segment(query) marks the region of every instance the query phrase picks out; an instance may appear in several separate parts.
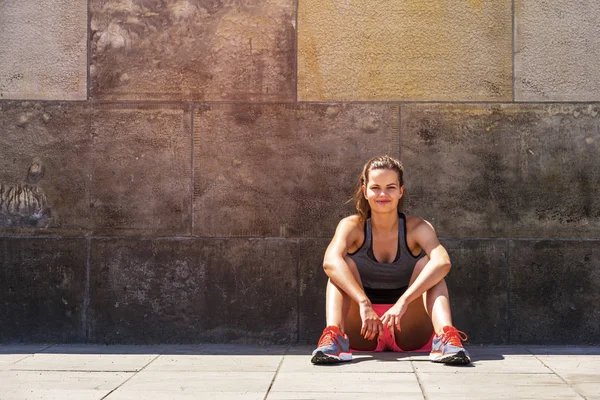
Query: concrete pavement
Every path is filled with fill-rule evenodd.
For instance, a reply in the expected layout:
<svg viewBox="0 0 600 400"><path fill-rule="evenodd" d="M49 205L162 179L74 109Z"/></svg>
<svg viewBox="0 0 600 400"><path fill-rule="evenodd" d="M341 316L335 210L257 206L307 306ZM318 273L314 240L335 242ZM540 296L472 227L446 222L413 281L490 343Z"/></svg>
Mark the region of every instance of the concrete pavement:
<svg viewBox="0 0 600 400"><path fill-rule="evenodd" d="M175 399L374 399L520 399L600 399L600 347L513 346L509 347L488 346L482 347L467 346L474 361L471 366L457 367L429 363L427 354L409 353L354 353L354 362L330 366L313 366L310 362L311 347L244 346L240 345L151 346L53 345L0 345L0 400L57 399L106 399L110 400Z"/></svg>

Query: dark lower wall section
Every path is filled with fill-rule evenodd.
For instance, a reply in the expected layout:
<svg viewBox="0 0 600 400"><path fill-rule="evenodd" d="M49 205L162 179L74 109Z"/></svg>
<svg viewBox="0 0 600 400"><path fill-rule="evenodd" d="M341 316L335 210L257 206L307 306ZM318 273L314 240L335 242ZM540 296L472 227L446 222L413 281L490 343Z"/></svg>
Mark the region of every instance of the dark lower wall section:
<svg viewBox="0 0 600 400"><path fill-rule="evenodd" d="M85 333L83 329L85 325L86 283L86 261L88 248L87 239L34 239L0 238L0 341L33 342L76 342L85 340Z"/></svg>
<svg viewBox="0 0 600 400"><path fill-rule="evenodd" d="M86 239L24 238L0 238L0 342L174 343L222 342L275 344L316 343L325 323L325 287L327 279L321 266L328 239L256 239L236 238L214 239L179 238L167 239L104 238ZM471 343L487 344L537 343L564 344L597 344L600 336L600 268L599 241L476 239L450 239L441 241L451 256L453 268L447 277L455 326L469 334Z"/></svg>
<svg viewBox="0 0 600 400"><path fill-rule="evenodd" d="M550 343L554 344L575 343L599 344L600 338L600 241L556 241L541 240L537 241L511 241L509 257L511 288L511 339L518 343Z"/></svg>
<svg viewBox="0 0 600 400"><path fill-rule="evenodd" d="M92 242L89 340L93 342L120 343L172 343L223 342L294 343L297 339L297 247L295 242L275 239L259 239L253 240L233 239L133 240L107 239Z"/></svg>

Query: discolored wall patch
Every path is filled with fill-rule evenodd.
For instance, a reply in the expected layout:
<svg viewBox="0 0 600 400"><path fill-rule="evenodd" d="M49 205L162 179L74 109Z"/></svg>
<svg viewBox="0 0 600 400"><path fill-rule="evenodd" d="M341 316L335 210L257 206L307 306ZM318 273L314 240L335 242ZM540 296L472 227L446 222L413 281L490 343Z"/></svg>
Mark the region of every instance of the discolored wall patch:
<svg viewBox="0 0 600 400"><path fill-rule="evenodd" d="M200 2L185 0L170 1L156 0L151 1L137 0L127 2L91 0L91 92L93 98L131 100L137 99L213 101L227 100L262 101L277 101L294 100L295 53L295 4L292 0L248 1L206 1Z"/></svg>
<svg viewBox="0 0 600 400"><path fill-rule="evenodd" d="M91 134L93 142L93 152L90 158L92 177L89 206L95 233L112 235L116 234L187 235L191 234L191 113L187 106L150 106L97 104L92 110Z"/></svg>
<svg viewBox="0 0 600 400"><path fill-rule="evenodd" d="M299 1L298 42L298 98L302 101L504 101L512 99L512 17L510 0L479 2L457 2L448 0L432 2L387 0L375 2L316 0Z"/></svg>
<svg viewBox="0 0 600 400"><path fill-rule="evenodd" d="M5 0L0 3L0 37L2 41L0 48L0 99L43 100L85 100L87 96L87 2L66 0L45 0L33 2L24 2L16 0Z"/></svg>
<svg viewBox="0 0 600 400"><path fill-rule="evenodd" d="M597 238L600 231L600 144L600 117L597 105L444 105L425 104L402 106L402 130L401 153L407 172L407 206L410 212L427 218L443 237L566 237Z"/></svg>
<svg viewBox="0 0 600 400"><path fill-rule="evenodd" d="M82 234L88 233L91 227L88 205L90 182L89 159L92 143L89 133L90 120L89 107L86 103L74 103L0 102L0 227L7 232Z"/></svg>
<svg viewBox="0 0 600 400"><path fill-rule="evenodd" d="M600 15L600 4L595 0L581 0L576 2L563 0L548 2L541 0L515 0L515 100L520 101L597 101L600 97L600 72L597 66L600 61L600 27L597 22Z"/></svg>
<svg viewBox="0 0 600 400"><path fill-rule="evenodd" d="M331 237L340 218L352 212L353 207L347 203L357 183L362 166L372 156L384 154L398 156L398 105L360 105L340 104L274 105L215 105L199 107L195 115L194 131L195 135L194 234L201 236L300 237Z"/></svg>

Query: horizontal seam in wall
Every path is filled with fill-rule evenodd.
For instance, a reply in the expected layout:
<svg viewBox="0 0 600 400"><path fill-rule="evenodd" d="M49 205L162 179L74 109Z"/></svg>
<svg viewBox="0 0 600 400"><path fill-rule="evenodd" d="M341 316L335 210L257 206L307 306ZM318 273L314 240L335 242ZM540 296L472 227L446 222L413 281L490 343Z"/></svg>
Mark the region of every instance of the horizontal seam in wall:
<svg viewBox="0 0 600 400"><path fill-rule="evenodd" d="M190 104L201 105L330 105L334 104L339 105L349 104L366 105L388 104L407 105L431 104L432 105L438 104L486 105L563 105L567 104L578 105L595 105L600 104L600 100L580 101L438 101L434 100L430 101L403 101L399 100L391 101L308 101L271 101L267 102L237 101L202 101L180 100L102 100L65 100L1 99L0 104L5 103L18 103L22 102L55 104L66 103L76 103L95 105L107 104L140 105L166 105L185 106Z"/></svg>
<svg viewBox="0 0 600 400"><path fill-rule="evenodd" d="M151 236L93 236L51 235L18 235L4 234L0 233L0 238L29 239L82 239L105 240L117 239L138 240L193 240L202 239L211 240L236 239L240 240L244 239L251 240L297 240L301 241L318 240L330 240L331 236L300 237L252 236L160 236L155 237ZM505 240L516 241L544 241L567 242L600 242L600 238L549 238L539 237L535 238L489 237L467 237L463 238L457 237L439 237L440 240L455 241L501 241Z"/></svg>

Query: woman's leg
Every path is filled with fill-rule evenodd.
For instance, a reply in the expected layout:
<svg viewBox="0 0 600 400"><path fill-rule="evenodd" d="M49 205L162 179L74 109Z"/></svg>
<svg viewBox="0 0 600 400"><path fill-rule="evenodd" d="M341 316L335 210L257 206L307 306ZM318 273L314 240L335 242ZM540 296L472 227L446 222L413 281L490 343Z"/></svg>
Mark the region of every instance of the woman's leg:
<svg viewBox="0 0 600 400"><path fill-rule="evenodd" d="M424 346L429 341L434 330L438 334L442 332L443 326L452 325L450 308L448 298L448 290L444 279L423 294L422 301L418 299L409 304L407 311L401 319L401 332L395 331L396 342L401 349L406 350L416 350ZM411 285L422 271L429 259L425 255L416 265L412 275L410 283Z"/></svg>
<svg viewBox="0 0 600 400"><path fill-rule="evenodd" d="M330 280L328 280L326 294L326 320L328 326L338 326L343 333L346 333L350 340L350 344L353 349L370 351L375 349L377 345L377 338L370 341L365 339L360 334L362 323L359 310L359 306L344 292ZM345 257L345 260L358 283L362 286L362 284L358 270L353 260L349 257Z"/></svg>

